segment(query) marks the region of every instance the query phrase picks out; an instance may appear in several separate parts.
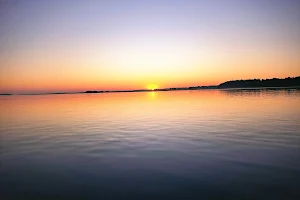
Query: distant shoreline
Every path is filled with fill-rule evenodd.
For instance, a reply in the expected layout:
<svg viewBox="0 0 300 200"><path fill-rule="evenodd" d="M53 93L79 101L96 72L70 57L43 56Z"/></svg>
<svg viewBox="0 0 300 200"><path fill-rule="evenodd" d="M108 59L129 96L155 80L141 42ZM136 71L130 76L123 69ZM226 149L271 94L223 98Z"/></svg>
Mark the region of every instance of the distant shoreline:
<svg viewBox="0 0 300 200"><path fill-rule="evenodd" d="M151 92L168 91L185 91L202 90L259 90L263 89L270 90L274 90L279 89L277 90L284 89L300 89L300 86L290 86L286 87L265 87L241 88L220 88L216 87L216 88L198 89L180 88L171 90L169 89L164 89L146 90L132 90L114 91L92 91L80 92L78 93L91 94L108 93L117 93L122 92L120 93L131 92ZM68 94L67 92L66 94Z"/></svg>
<svg viewBox="0 0 300 200"><path fill-rule="evenodd" d="M291 86L287 87L263 87L243 88L226 88L220 89L220 88L200 89L187 89L189 88L174 90L167 90L163 89L153 90L134 90L116 91L96 92L68 92L62 93L64 92L56 93L48 93L28 94L0 94L0 96L12 96L21 95L21 96L25 95L30 95L34 96L41 95L53 95L72 94L92 94L111 93L122 93L145 92L159 92L178 91L186 91L205 90L227 90L225 91L232 90L300 90L300 86Z"/></svg>
<svg viewBox="0 0 300 200"><path fill-rule="evenodd" d="M274 79L257 79L241 80L237 80L229 81L219 84L221 85L201 86L197 86L172 88L168 88L149 90L130 90L110 91L103 91L91 90L83 92L85 93L97 93L118 92L138 92L159 91L168 91L189 90L195 90L216 89L244 89L273 88L288 88L286 87L296 88L300 86L300 76L296 77L292 77L294 78L289 77L284 79L272 78Z"/></svg>
<svg viewBox="0 0 300 200"><path fill-rule="evenodd" d="M1 96L20 95L34 95L67 94L89 94L102 93L135 92L145 92L168 91L172 91L195 90L206 90L210 89L229 90L252 90L265 89L269 90L284 89L300 89L300 76L297 77L281 79L276 78L270 79L261 79L237 80L229 81L219 84L221 85L201 86L182 87L164 88L150 90L148 89L125 90L90 90L82 92L56 92L48 93L26 94L16 94L6 93L0 94Z"/></svg>

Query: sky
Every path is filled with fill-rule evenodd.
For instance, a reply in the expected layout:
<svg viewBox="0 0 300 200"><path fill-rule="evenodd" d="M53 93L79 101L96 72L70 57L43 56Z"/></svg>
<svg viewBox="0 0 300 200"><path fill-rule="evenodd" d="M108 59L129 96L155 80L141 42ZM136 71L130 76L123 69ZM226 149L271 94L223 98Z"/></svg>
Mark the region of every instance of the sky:
<svg viewBox="0 0 300 200"><path fill-rule="evenodd" d="M216 85L228 80L259 78L263 79L276 77L280 78L300 76L300 0L292 0L164 0L31 0L0 0L0 93L72 92L90 90L113 90L196 86L201 85Z"/></svg>

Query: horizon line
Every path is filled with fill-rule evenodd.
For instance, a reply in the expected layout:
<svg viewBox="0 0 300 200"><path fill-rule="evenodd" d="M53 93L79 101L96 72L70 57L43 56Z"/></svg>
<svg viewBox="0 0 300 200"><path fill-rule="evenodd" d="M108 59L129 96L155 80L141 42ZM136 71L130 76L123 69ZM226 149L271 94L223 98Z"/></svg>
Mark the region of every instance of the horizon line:
<svg viewBox="0 0 300 200"><path fill-rule="evenodd" d="M300 76L295 76L293 77L280 78L260 79L255 79L257 78L251 79L239 79L226 81L217 85L197 86L177 87L164 88L146 89L140 89L120 90L90 90L74 92L60 92L30 93L0 93L1 96L18 95L40 95L61 94L79 94L86 93L84 94L99 93L107 93L128 92L145 92L166 91L186 90L190 90L213 89L237 89L239 88L219 88L219 86L225 83L237 81L253 81L257 80L261 81L272 80L280 80L291 79L300 78ZM259 87L253 87L256 88L279 88L296 87L300 87L297 85L293 86L285 86L263 87L265 86ZM250 87L246 87L246 89L250 89ZM245 89L245 87L241 88L240 89Z"/></svg>

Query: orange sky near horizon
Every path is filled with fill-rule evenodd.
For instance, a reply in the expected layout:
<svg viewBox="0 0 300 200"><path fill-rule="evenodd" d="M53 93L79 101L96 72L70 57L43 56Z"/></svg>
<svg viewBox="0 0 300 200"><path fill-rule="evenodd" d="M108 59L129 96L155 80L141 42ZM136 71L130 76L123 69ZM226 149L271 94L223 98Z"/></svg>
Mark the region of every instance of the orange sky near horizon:
<svg viewBox="0 0 300 200"><path fill-rule="evenodd" d="M128 54L128 51L119 51L115 58L106 57L98 60L97 58L79 58L75 56L77 52L68 52L72 54L62 59L55 60L55 56L47 58L42 58L46 55L40 55L36 51L37 58L32 57L20 60L10 60L2 65L9 63L12 67L2 69L0 89L1 93L10 92L20 93L33 92L69 92L91 90L112 90L135 89L145 89L150 84L156 84L159 88L176 87L182 87L204 85L217 85L227 80L261 78L274 78L272 77L282 78L300 75L300 58L296 55L284 55L284 52L280 52L266 53L258 52L251 54L245 50L244 52L232 49L211 53L207 53L201 56L179 56L180 52L173 57L172 52L169 56L164 54L158 55L152 54L145 56L135 52L124 58L122 54ZM20 71L12 65L23 67L24 71ZM195 55L197 50L191 48L190 52L195 51Z"/></svg>
<svg viewBox="0 0 300 200"><path fill-rule="evenodd" d="M35 93L58 92L76 92L88 90L109 90L146 89L151 84L160 88L198 86L203 85L216 85L229 80L261 78L280 78L300 76L300 28L294 25L300 17L297 9L300 5L296 1L288 0L284 4L272 3L265 1L247 1L243 3L231 1L227 5L219 1L179 1L175 3L170 1L154 1L143 3L136 1L102 1L98 2L88 1L83 3L64 0L62 4L58 1L49 2L45 1L30 0L16 3L8 1L0 5L0 24L3 28L0 32L0 93Z"/></svg>

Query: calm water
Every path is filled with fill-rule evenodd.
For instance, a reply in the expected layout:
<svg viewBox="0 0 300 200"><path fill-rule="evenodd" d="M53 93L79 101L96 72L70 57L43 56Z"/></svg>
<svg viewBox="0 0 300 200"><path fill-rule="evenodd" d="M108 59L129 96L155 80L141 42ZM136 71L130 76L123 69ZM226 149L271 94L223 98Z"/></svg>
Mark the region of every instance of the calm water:
<svg viewBox="0 0 300 200"><path fill-rule="evenodd" d="M205 90L195 91L89 94L21 96L0 96L0 133L1 139L0 148L0 199L149 199L300 199L300 91L274 90L233 90L227 91Z"/></svg>

